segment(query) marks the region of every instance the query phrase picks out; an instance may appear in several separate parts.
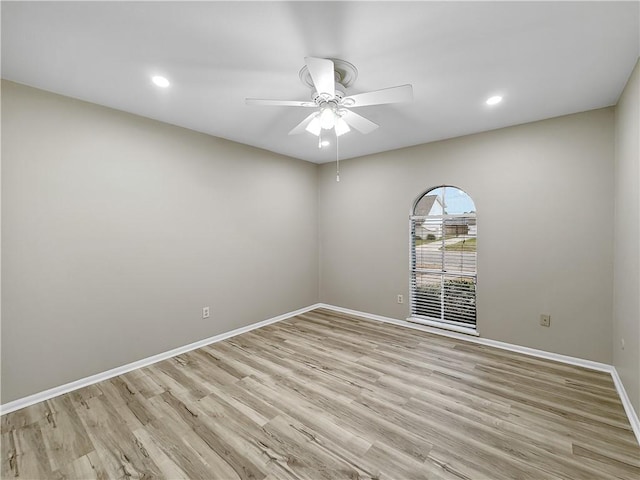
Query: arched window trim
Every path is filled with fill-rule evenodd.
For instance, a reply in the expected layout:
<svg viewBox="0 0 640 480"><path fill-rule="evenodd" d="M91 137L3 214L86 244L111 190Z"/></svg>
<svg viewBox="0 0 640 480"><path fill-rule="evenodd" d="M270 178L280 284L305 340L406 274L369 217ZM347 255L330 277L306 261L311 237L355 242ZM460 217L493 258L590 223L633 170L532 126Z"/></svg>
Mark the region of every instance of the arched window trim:
<svg viewBox="0 0 640 480"><path fill-rule="evenodd" d="M471 196L459 187L451 185L439 185L425 191L417 197L412 206L410 218L410 297L411 313L408 320L419 323L469 334L477 335L476 294L477 275L475 247L477 227L475 204ZM447 213L447 188L466 196L473 208L467 212ZM426 202L429 212L417 212L420 202L431 193L442 189L442 198L438 197L432 201L432 207ZM440 207L442 211L433 215ZM439 208L435 202L441 203Z"/></svg>

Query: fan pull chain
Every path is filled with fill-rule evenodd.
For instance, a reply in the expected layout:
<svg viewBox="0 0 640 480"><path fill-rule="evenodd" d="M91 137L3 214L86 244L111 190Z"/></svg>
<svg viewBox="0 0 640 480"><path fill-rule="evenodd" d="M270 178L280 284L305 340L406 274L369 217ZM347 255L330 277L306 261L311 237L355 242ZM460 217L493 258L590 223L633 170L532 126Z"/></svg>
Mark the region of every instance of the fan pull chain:
<svg viewBox="0 0 640 480"><path fill-rule="evenodd" d="M335 137L336 145L336 182L340 182L340 166L339 159L338 136L336 131L336 139Z"/></svg>

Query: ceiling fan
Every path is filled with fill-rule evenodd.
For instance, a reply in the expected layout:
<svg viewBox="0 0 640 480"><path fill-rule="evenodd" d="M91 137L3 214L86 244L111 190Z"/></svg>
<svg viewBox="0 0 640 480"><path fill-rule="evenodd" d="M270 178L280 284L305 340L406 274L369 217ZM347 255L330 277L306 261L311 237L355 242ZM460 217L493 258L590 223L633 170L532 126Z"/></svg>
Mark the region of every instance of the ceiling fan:
<svg viewBox="0 0 640 480"><path fill-rule="evenodd" d="M273 106L289 106L315 108L316 109L288 133L292 135L300 134L306 131L320 137L323 130L335 130L335 135L340 136L350 131L351 126L363 134L367 134L379 127L377 124L352 111L351 108L411 101L413 97L412 88L409 84L348 96L345 89L355 82L357 75L357 69L351 63L337 59L329 59L313 57L305 57L305 65L301 70L299 74L301 81L312 89L311 101L277 100L246 98L247 105Z"/></svg>

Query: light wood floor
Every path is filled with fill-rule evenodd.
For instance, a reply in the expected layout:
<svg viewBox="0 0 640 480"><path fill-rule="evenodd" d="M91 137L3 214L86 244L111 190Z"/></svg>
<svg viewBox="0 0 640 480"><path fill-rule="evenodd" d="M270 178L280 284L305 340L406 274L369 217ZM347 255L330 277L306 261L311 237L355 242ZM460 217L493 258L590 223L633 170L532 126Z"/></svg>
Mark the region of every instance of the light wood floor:
<svg viewBox="0 0 640 480"><path fill-rule="evenodd" d="M2 478L51 479L216 479L472 479L640 479L640 451L609 375L323 310L317 310L82 389L2 417Z"/></svg>

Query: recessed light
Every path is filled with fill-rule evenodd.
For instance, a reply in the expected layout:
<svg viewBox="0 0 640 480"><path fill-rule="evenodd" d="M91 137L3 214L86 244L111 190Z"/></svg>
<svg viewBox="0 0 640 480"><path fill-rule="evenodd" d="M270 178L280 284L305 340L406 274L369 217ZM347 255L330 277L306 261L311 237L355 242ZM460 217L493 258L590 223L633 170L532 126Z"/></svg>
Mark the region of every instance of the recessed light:
<svg viewBox="0 0 640 480"><path fill-rule="evenodd" d="M321 146L325 147L330 145L330 142L327 140L325 140L321 142Z"/></svg>
<svg viewBox="0 0 640 480"><path fill-rule="evenodd" d="M489 105L495 105L501 102L503 98L501 97L503 96L492 96L486 100L486 104Z"/></svg>
<svg viewBox="0 0 640 480"><path fill-rule="evenodd" d="M152 81L155 85L159 87L164 88L168 87L170 84L169 80L162 76L152 76Z"/></svg>

